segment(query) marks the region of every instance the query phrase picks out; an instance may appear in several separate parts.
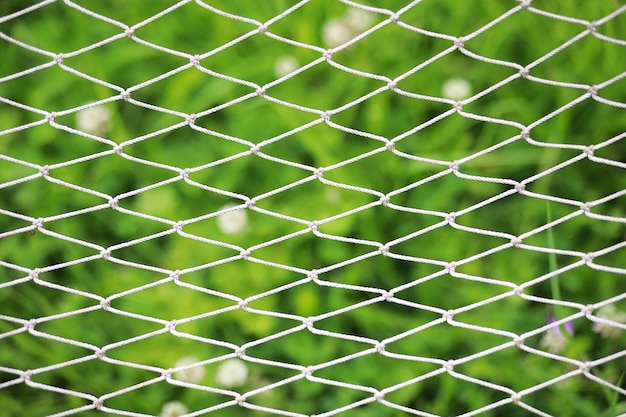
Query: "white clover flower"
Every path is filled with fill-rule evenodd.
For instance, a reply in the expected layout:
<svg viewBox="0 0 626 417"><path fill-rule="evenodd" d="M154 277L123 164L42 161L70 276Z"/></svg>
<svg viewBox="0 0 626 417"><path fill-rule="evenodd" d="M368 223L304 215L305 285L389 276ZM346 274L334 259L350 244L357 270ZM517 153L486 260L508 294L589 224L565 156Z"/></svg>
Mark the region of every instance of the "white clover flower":
<svg viewBox="0 0 626 417"><path fill-rule="evenodd" d="M325 195L327 201L331 203L336 203L340 201L340 194L338 190L334 188L333 188L326 190Z"/></svg>
<svg viewBox="0 0 626 417"><path fill-rule="evenodd" d="M247 213L245 209L236 209L221 214L217 216L217 223L218 227L222 233L227 234L237 234L242 232L246 230L247 226ZM221 210L229 209L235 205L229 204L221 208Z"/></svg>
<svg viewBox="0 0 626 417"><path fill-rule="evenodd" d="M294 57L290 56L284 56L277 60L274 69L274 71L277 77L282 77L293 72L299 68L298 61Z"/></svg>
<svg viewBox="0 0 626 417"><path fill-rule="evenodd" d="M322 35L324 42L328 47L333 48L343 44L351 40L353 35L349 27L340 20L332 19L334 20L330 20L324 25Z"/></svg>
<svg viewBox="0 0 626 417"><path fill-rule="evenodd" d="M184 404L178 401L172 401L164 404L160 413L160 417L179 417L188 413L188 410Z"/></svg>
<svg viewBox="0 0 626 417"><path fill-rule="evenodd" d="M471 96L471 87L470 83L466 80L461 78L449 78L444 84L442 89L442 93L444 98L456 101L460 101L465 99Z"/></svg>
<svg viewBox="0 0 626 417"><path fill-rule="evenodd" d="M613 303L600 308L596 314L597 317L617 323L626 324L626 313L617 310ZM599 333L604 338L613 337L617 337L622 330L621 328L603 323L595 322L592 329L595 333Z"/></svg>
<svg viewBox="0 0 626 417"><path fill-rule="evenodd" d="M106 108L98 105L84 109L78 112L76 118L77 128L83 132L99 136L106 134L109 128L110 113Z"/></svg>
<svg viewBox="0 0 626 417"><path fill-rule="evenodd" d="M175 378L184 382L195 383L199 382L203 378L205 374L205 370L203 366L196 366L194 367L190 367L185 369L179 370L174 373ZM192 365L200 361L195 357L191 356L187 356L180 359L175 365L176 368L184 367Z"/></svg>
<svg viewBox="0 0 626 417"><path fill-rule="evenodd" d="M359 33L364 31L370 27L374 20L374 19L371 13L361 9L355 8L350 8L343 20L343 21L353 32L357 32Z"/></svg>
<svg viewBox="0 0 626 417"><path fill-rule="evenodd" d="M239 359L229 359L222 363L218 369L215 378L218 384L227 388L235 387L243 385L248 376L248 370L244 362Z"/></svg>

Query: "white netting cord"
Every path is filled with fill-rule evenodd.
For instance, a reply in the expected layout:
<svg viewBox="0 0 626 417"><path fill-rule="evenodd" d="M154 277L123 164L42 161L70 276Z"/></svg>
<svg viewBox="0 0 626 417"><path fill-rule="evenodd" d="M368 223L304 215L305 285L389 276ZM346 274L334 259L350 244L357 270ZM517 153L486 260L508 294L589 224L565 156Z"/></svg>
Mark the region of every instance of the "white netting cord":
<svg viewBox="0 0 626 417"><path fill-rule="evenodd" d="M594 85L557 81L533 74L534 68L589 37L624 48L626 41L601 34L602 26L625 15L626 6L615 7L613 12L592 22L545 11L525 0L462 38L419 28L402 19L407 13L419 11L421 0L414 1L395 11L343 0L344 5L378 20L357 31L336 27L337 43L328 49L272 33L273 25L296 14L313 1L303 0L264 22L228 12L201 1L183 0L132 26L67 0L62 5L120 29L115 35L72 52L47 51L0 32L2 41L47 58L51 61L0 77L1 85L53 67L118 93L77 107L49 111L0 95L3 104L39 115L39 119L0 131L2 137L44 126L102 144L106 150L52 164L36 163L1 153L0 160L29 169L29 174L0 182L0 191L41 180L102 200L98 204L41 218L0 206L0 215L12 221L0 240L32 233L83 248L92 254L33 268L0 259L0 266L11 273L0 284L0 291L9 291L28 284L88 299L89 306L40 317L18 317L0 308L0 318L13 328L0 334L0 343L24 334L88 350L91 354L45 366L21 369L0 362L0 391L21 385L85 400L83 405L50 414L58 417L94 410L117 415L151 415L110 405L111 401L159 383L219 395L228 400L182 414L193 416L237 407L289 416L306 416L288 405L267 406L256 399L301 381L357 392L361 398L334 409L322 410L315 415L330 416L375 403L413 415L432 416L437 414L388 399L403 389L444 375L500 393L500 399L461 414L469 417L514 404L536 415L550 415L536 405L533 394L557 387L578 376L622 396L626 395L622 381L604 379L596 370L608 364L623 364L626 349L616 347L610 355L587 360L562 355L559 346L572 336L562 335L571 322L589 321L599 333L613 334L626 329L624 314L612 308L626 298L623 290L590 304L535 295L529 290L579 268L588 268L624 279L626 268L601 262L603 257L625 250L624 240L590 252L538 245L536 238L552 228L583 219L624 225L626 218L593 210L624 197L624 188L588 201L531 191L543 179L584 161L623 170L626 164L600 152L623 142L626 131L582 144L546 142L533 137L534 131L580 103L591 101L617 109L626 109L626 104L602 95L626 76L626 70ZM479 55L465 45L522 12L579 26L579 32L528 65ZM144 40L135 33L176 10L189 5L250 26L249 31L202 54L191 54ZM445 49L394 78L342 65L336 57L392 26L451 44ZM65 61L125 39L189 62L135 85L123 87L70 67ZM253 37L263 37L317 53L319 57L303 65L295 65L267 84L260 84L203 67L206 60ZM518 133L452 161L399 150L410 137L453 116L516 129ZM401 89L401 83L430 65L457 52L483 63L516 71L475 94L464 94L462 84L457 96L439 97ZM258 143L201 126L197 121L231 107L258 98L313 116L311 121ZM136 93L191 69L248 88L250 92L196 113L186 113L133 98ZM449 109L390 138L336 122L342 113L389 92L413 100L450 105ZM272 96L272 90L311 69L326 66L355 77L377 81L383 85L336 108L314 108ZM520 81L567 89L577 96L529 124L463 110L502 87ZM184 129L245 146L247 150L195 166L163 164L128 153L124 149ZM304 131L321 126L354 135L376 144L375 148L323 167L272 155L267 149ZM568 371L521 390L465 374L459 367L511 348L566 365ZM219 188L196 179L198 174L243 158L256 158L307 173L299 179L259 194L248 195ZM54 175L66 168L108 157L168 172L168 178L118 194L108 194ZM509 197L535 199L568 207L568 212L518 234L476 227L463 222L465 216ZM436 318L388 337L378 339L327 329L317 323L387 303L433 314ZM459 358L436 358L393 352L387 346L442 325L507 339L484 350ZM304 185L317 183L366 196L369 202L320 219L302 218L266 208L271 198ZM46 323L98 311L151 324L154 330L101 346L38 330ZM401 160L439 167L437 172L388 192L333 180L333 174L372 157L390 154ZM132 209L127 202L148 192L179 184L229 198L236 203L189 218L166 218ZM171 285L229 302L226 306L191 316L165 319L125 310L117 303L128 297ZM185 280L193 274L241 261L292 273L298 279L246 297ZM51 272L95 262L106 262L120 267L152 272L158 279L107 296L46 280ZM53 230L48 224L89 214L107 216L113 213L157 224L161 230L112 245L105 246ZM481 157L521 142L537 148L569 151L573 156L548 165L522 180L474 174L470 165ZM204 360L193 359L170 368L116 359L112 351L165 334L230 351ZM376 209L429 216L437 221L391 240L379 241L325 232L329 224ZM178 269L124 259L123 251L170 235L231 251L232 255ZM260 346L302 332L360 346L356 352L319 363L303 365L258 357L249 352ZM91 361L150 373L154 376L121 389L113 385L102 395L38 381L38 377ZM402 205L397 198L439 179L452 178L498 186L500 192L450 212ZM569 312L522 333L465 322L460 315L511 298ZM381 388L319 376L333 367L377 355L394 360L433 365L433 370ZM463 267L511 249L576 260L520 283L464 272ZM344 260L310 269L286 264L254 254L309 235L322 241L344 243L362 248L362 253ZM243 344L179 330L182 326L234 312L280 319L292 325ZM362 295L364 300L309 316L253 307L260 301L303 286L350 291ZM387 259L429 266L436 271L389 288L344 283L325 277L370 259ZM470 233L476 238L498 238L502 243L452 262L404 253L401 245L424 235L449 230ZM401 294L445 276L507 290L453 309L424 304ZM119 142L105 137L109 115L100 111L104 105L122 103L181 119L177 123ZM202 222L212 219L230 234L244 233L249 212L296 224L298 230L246 247L189 231ZM248 375L244 364L280 368L293 376L262 383L250 390L236 389ZM48 0L0 17L0 24L16 21L58 2ZM204 367L229 364L228 376L218 377L219 385L200 383ZM89 128L75 128L59 122L63 117L92 111ZM540 349L527 340L552 334L557 342Z"/></svg>

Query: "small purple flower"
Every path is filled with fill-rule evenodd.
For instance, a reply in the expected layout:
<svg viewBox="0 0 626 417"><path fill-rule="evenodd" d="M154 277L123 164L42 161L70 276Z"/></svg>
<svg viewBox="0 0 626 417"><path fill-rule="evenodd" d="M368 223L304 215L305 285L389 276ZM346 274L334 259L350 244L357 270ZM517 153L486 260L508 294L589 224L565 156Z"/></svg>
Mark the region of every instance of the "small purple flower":
<svg viewBox="0 0 626 417"><path fill-rule="evenodd" d="M566 337L561 330L560 326L556 326L547 330L541 341L541 345L547 348L550 353L561 353L565 348L567 341ZM562 326L570 336L574 336L574 329L573 322L567 322ZM557 321L556 317L553 315L546 316L546 324L551 324Z"/></svg>

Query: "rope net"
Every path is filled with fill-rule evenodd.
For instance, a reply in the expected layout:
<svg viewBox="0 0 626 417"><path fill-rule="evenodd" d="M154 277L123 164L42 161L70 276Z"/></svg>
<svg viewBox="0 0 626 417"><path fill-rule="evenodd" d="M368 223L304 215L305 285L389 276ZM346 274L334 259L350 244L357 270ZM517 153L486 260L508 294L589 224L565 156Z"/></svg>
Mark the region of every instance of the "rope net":
<svg viewBox="0 0 626 417"><path fill-rule="evenodd" d="M621 0L578 2L535 0L484 2L437 0L166 1L4 0L0 12L0 416L199 415L372 416L614 416L626 412L626 271L625 258L626 134L626 7Z"/></svg>

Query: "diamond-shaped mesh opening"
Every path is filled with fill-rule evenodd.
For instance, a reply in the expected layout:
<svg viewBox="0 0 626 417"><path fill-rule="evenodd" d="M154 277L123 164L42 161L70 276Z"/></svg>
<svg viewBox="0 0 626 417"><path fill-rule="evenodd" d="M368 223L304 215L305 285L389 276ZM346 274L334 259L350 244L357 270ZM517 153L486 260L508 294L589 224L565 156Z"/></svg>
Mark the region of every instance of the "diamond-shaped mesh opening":
<svg viewBox="0 0 626 417"><path fill-rule="evenodd" d="M142 3L8 0L0 5L0 305L0 415L5 416L237 416L241 415L332 416L610 416L626 414L624 375L626 316L624 179L626 6L613 0L574 2L531 0L483 3L448 0L316 0L261 2L161 0Z"/></svg>

